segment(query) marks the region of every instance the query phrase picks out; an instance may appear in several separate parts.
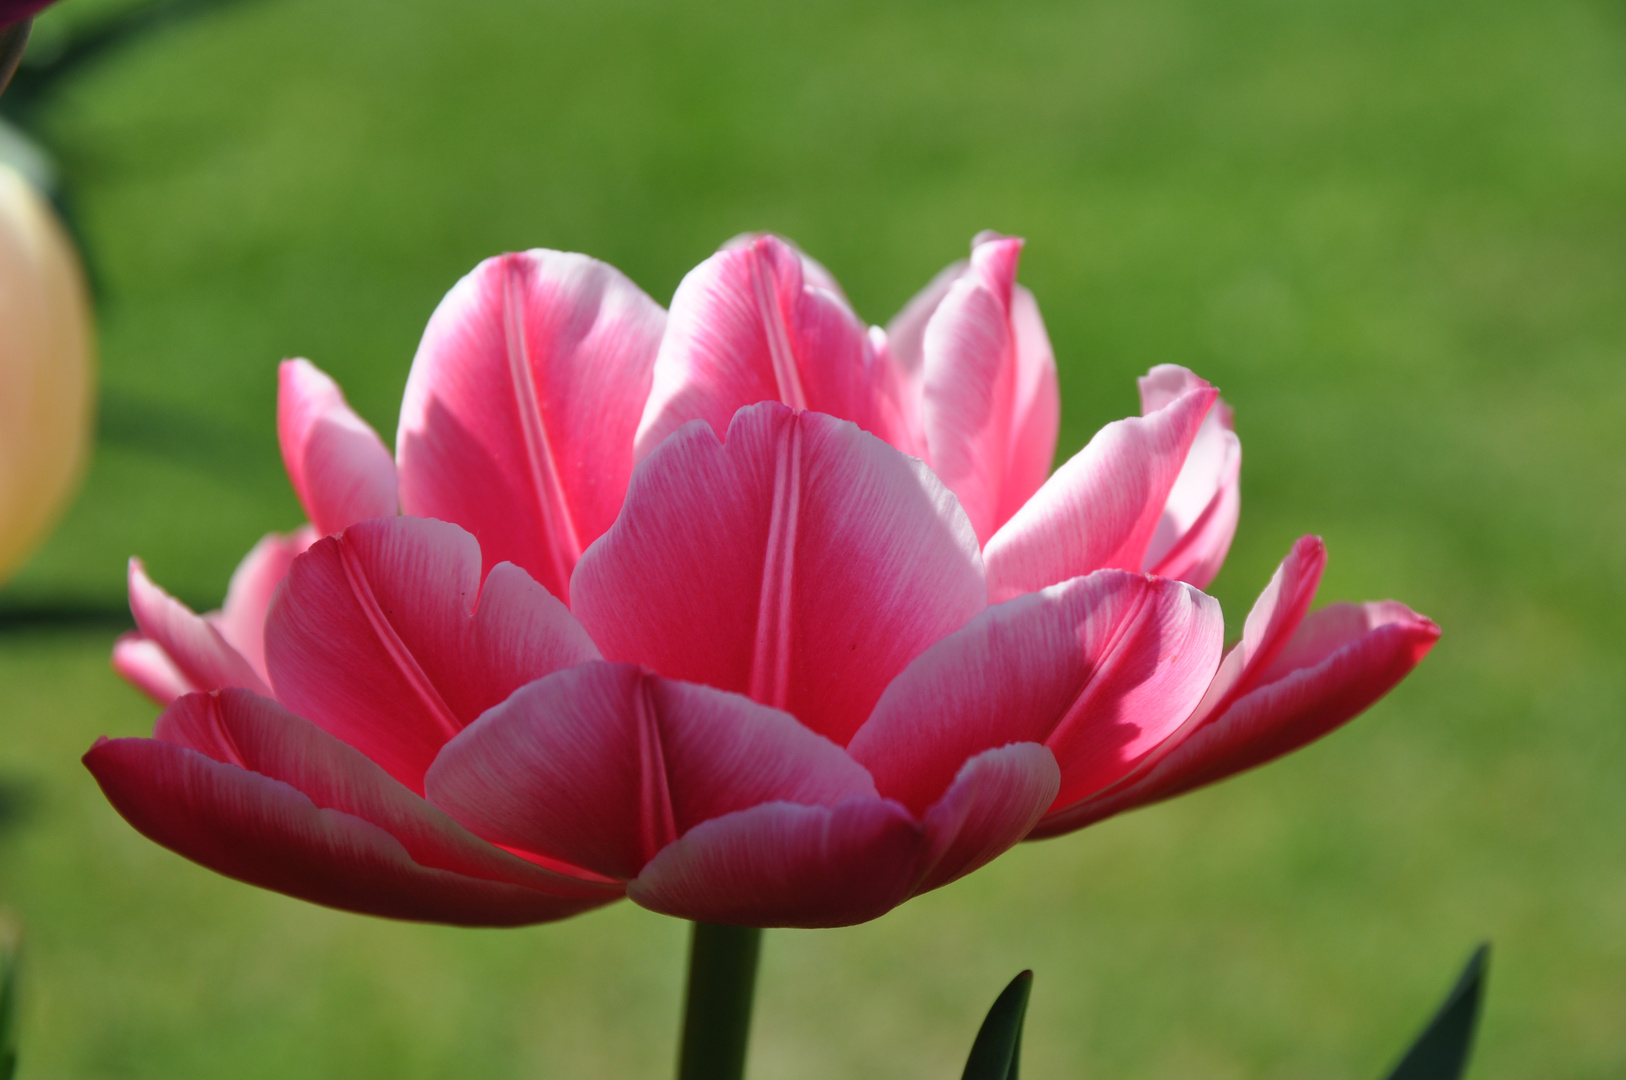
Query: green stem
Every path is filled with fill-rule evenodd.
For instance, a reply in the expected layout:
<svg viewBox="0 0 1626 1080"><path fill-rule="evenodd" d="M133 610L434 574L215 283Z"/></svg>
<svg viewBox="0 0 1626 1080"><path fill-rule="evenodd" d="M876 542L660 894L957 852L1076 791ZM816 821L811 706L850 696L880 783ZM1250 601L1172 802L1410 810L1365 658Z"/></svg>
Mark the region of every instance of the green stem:
<svg viewBox="0 0 1626 1080"><path fill-rule="evenodd" d="M684 1021L677 1076L679 1080L741 1080L744 1070L762 931L756 928L694 923L692 934Z"/></svg>

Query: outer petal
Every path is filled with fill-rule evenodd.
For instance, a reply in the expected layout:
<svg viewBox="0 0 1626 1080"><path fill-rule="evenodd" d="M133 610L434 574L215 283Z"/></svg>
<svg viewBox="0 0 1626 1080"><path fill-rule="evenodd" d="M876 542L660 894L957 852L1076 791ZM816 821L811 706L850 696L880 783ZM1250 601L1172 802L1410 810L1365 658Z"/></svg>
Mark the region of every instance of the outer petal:
<svg viewBox="0 0 1626 1080"><path fill-rule="evenodd" d="M848 751L874 775L879 792L920 812L940 797L965 762L982 751L1014 742L1044 743L1053 752L1062 772L1057 803L1064 806L1116 781L1183 722L1208 687L1219 659L1223 627L1217 602L1184 584L1118 571L1103 571L994 607L923 654L890 685Z"/></svg>
<svg viewBox="0 0 1626 1080"><path fill-rule="evenodd" d="M608 658L640 663L668 676L737 692L787 712L838 743L844 743L867 715L887 683L926 647L966 623L986 602L974 536L953 498L923 465L844 422L768 402L740 410L723 445L699 422L670 438L637 468L618 522L582 559L572 583L577 615Z"/></svg>
<svg viewBox="0 0 1626 1080"><path fill-rule="evenodd" d="M1241 444L1235 433L1231 408L1220 399L1204 419L1166 503L1142 563L1144 569L1159 576L1178 578L1204 589L1218 572L1235 533L1240 511ZM1193 373L1174 365L1160 365L1139 380L1144 415L1149 415L1190 391L1207 385Z"/></svg>
<svg viewBox="0 0 1626 1080"><path fill-rule="evenodd" d="M1184 394L1148 417L1120 420L1104 427L1083 450L1061 467L985 546L991 598L997 602L1103 568L1139 569L1173 487L1204 418L1218 394L1205 385Z"/></svg>
<svg viewBox="0 0 1626 1080"><path fill-rule="evenodd" d="M295 561L267 619L267 664L280 701L372 758L408 788L421 792L423 774L443 744L480 714L528 681L597 656L597 651L563 605L512 564L495 567L481 586L479 549L474 538L453 524L410 518L384 518L365 522L317 543Z"/></svg>
<svg viewBox="0 0 1626 1080"><path fill-rule="evenodd" d="M961 501L982 543L1000 526L1003 507L1002 486L1010 464L1017 393L1016 345L1011 320L1012 292L1022 241L1007 237L978 238L968 272L955 281L927 324L923 341L923 424L931 466Z"/></svg>
<svg viewBox="0 0 1626 1080"><path fill-rule="evenodd" d="M397 475L390 453L374 430L350 408L336 382L305 359L285 360L279 368L278 433L285 467L298 497L319 534L338 532L360 520L397 514Z"/></svg>
<svg viewBox="0 0 1626 1080"><path fill-rule="evenodd" d="M916 894L942 886L981 867L1023 839L1040 820L1057 795L1061 777L1054 757L1047 748L1033 743L1018 743L980 753L965 764L943 797L926 813L924 821L930 846L926 872L915 890Z"/></svg>
<svg viewBox="0 0 1626 1080"><path fill-rule="evenodd" d="M268 680L264 657L264 632L266 616L275 591L285 577L293 560L313 543L318 535L313 527L307 526L287 535L267 534L244 558L231 577L222 612L207 617L229 644L245 658L262 680Z"/></svg>
<svg viewBox="0 0 1626 1080"><path fill-rule="evenodd" d="M114 671L137 689L160 705L165 705L183 695L197 690L156 642L143 637L137 632L129 632L120 636L114 644L111 660Z"/></svg>
<svg viewBox="0 0 1626 1080"><path fill-rule="evenodd" d="M567 603L569 576L581 551L610 525L619 509L633 462L633 438L650 386L651 370L666 318L661 308L614 268L584 256L540 250L488 259L455 286L432 316L408 378L397 439L403 512L455 522L478 536L487 569L503 561L515 562Z"/></svg>
<svg viewBox="0 0 1626 1080"><path fill-rule="evenodd" d="M1000 508L995 521L1002 525L1031 498L1049 476L1055 455L1060 422L1060 399L1053 350L1033 293L1018 284L1012 292L1011 318L1015 350L1015 386L1010 446L1000 493Z"/></svg>
<svg viewBox="0 0 1626 1080"><path fill-rule="evenodd" d="M230 689L217 695L195 694L179 700L160 720L157 739L100 740L84 759L115 808L147 837L228 876L326 905L369 914L472 925L514 925L560 918L616 898L618 886L559 875L488 846L400 787L359 754L267 700Z"/></svg>
<svg viewBox="0 0 1626 1080"><path fill-rule="evenodd" d="M264 683L245 658L234 649L208 620L199 616L151 582L138 559L132 558L129 563L128 584L130 607L141 636L161 649L181 677L193 688L208 690L234 686L269 694Z"/></svg>
<svg viewBox="0 0 1626 1080"><path fill-rule="evenodd" d="M832 806L850 797L876 797L871 776L838 747L800 725L793 717L733 694L659 678L631 665L588 663L536 681L486 713L443 749L425 780L430 798L474 832L504 846L542 853L620 879L633 878L660 849L704 821L770 801Z"/></svg>
<svg viewBox="0 0 1626 1080"><path fill-rule="evenodd" d="M1039 837L1073 830L1139 805L1165 799L1274 759L1326 734L1370 706L1416 666L1438 638L1438 626L1394 601L1358 605L1338 604L1304 617L1325 559L1318 540L1308 537L1298 543L1251 613L1242 643L1228 656L1205 699L1185 725L1121 783L1099 795L1049 815L1034 831Z"/></svg>
<svg viewBox="0 0 1626 1080"><path fill-rule="evenodd" d="M745 246L722 249L686 276L673 298L671 321L656 361L654 382L636 439L640 459L689 420L704 419L720 437L740 408L762 401L779 401L797 410L810 409L845 419L907 451L914 448L902 416L896 371L876 355L865 328L839 295L808 281L800 252L774 236L759 236Z"/></svg>
<svg viewBox="0 0 1626 1080"><path fill-rule="evenodd" d="M874 919L906 899L919 875L919 867L927 852L923 828L896 802L862 797L832 807L769 803L707 821L661 851L627 887L628 897L656 912L698 921L753 926L826 927L850 925Z"/></svg>

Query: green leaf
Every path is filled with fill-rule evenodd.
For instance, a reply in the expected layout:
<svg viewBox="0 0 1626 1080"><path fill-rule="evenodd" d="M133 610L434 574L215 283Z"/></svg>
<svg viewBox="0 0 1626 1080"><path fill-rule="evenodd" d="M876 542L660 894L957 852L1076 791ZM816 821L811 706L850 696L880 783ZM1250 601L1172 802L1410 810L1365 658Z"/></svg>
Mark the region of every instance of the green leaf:
<svg viewBox="0 0 1626 1080"><path fill-rule="evenodd" d="M993 1003L974 1041L963 1075L963 1080L1018 1080L1018 1072L1022 1033L1033 977L1032 970L1024 970L1012 980Z"/></svg>
<svg viewBox="0 0 1626 1080"><path fill-rule="evenodd" d="M1389 1075L1388 1080L1456 1080L1463 1075L1468 1061L1480 1009L1489 951L1488 942L1476 949L1455 985L1433 1018Z"/></svg>

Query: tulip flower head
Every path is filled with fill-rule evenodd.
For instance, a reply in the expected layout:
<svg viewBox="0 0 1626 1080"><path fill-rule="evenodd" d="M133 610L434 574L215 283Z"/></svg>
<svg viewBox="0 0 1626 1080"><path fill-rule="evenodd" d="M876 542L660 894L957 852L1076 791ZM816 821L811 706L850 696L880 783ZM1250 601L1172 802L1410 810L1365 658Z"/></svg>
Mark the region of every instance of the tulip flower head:
<svg viewBox="0 0 1626 1080"><path fill-rule="evenodd" d="M1374 702L1418 663L1439 634L1433 623L1395 602L1310 608L1326 555L1314 536L1295 543L1227 652L1219 604L1201 591L1219 570L1238 522L1240 444L1217 390L1186 369L1161 365L1141 380L1142 415L1114 422L1052 473L1059 416L1055 362L1035 298L1015 282L1022 242L986 233L882 330L859 321L827 270L775 236L742 236L688 274L666 312L614 269L582 256L540 251L488 259L453 289L431 318L409 376L393 455L327 376L302 359L281 367L278 437L311 526L261 542L236 572L221 612L196 616L131 564L129 598L139 628L116 646L114 667L166 707L152 739L101 740L84 759L117 809L146 836L222 873L324 904L393 917L493 926L559 918L622 896L674 917L750 926L831 926L861 922L978 868L1022 839L1063 833L1266 762L1330 731Z"/></svg>
<svg viewBox="0 0 1626 1080"><path fill-rule="evenodd" d="M91 309L78 259L66 234L47 202L12 168L0 164L0 581L4 580L43 537L76 484L86 456L91 423L93 391L93 339Z"/></svg>

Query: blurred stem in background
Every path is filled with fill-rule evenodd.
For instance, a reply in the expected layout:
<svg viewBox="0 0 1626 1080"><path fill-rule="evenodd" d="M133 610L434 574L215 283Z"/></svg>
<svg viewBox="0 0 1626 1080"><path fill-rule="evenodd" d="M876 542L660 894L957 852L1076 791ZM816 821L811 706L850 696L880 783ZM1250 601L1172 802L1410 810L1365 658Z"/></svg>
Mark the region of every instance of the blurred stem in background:
<svg viewBox="0 0 1626 1080"><path fill-rule="evenodd" d="M10 81L25 51L32 25L32 19L24 19L0 28L0 93L3 93Z"/></svg>
<svg viewBox="0 0 1626 1080"><path fill-rule="evenodd" d="M694 923L692 933L684 1019L677 1075L678 1080L740 1080L744 1072L762 932L756 928Z"/></svg>

